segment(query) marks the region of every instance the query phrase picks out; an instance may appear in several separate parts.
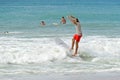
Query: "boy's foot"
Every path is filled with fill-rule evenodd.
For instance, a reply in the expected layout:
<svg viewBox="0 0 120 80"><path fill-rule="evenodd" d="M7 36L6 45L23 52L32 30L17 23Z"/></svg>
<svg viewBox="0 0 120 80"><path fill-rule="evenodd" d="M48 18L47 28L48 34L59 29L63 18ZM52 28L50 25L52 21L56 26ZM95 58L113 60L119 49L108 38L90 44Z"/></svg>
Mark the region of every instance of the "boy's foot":
<svg viewBox="0 0 120 80"><path fill-rule="evenodd" d="M71 56L76 56L78 54L75 53Z"/></svg>

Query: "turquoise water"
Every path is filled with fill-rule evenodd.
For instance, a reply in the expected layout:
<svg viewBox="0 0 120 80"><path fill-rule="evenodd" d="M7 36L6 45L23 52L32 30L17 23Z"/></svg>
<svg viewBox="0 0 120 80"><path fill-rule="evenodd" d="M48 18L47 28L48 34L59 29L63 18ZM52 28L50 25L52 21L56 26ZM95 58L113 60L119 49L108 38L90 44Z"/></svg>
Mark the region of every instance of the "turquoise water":
<svg viewBox="0 0 120 80"><path fill-rule="evenodd" d="M43 20L45 21L47 25L48 33L55 33L55 29L56 30L52 24L53 23L60 23L60 18L63 16L73 15L79 18L81 22L82 27L84 32L84 34L89 35L95 35L95 34L99 35L112 36L110 35L117 37L119 36L119 30L120 22L119 24L120 18L120 10L119 12L120 5L119 7L120 2L119 1L105 0L104 1L100 0L94 0L90 1L84 0L74 0L76 1L69 0L71 1L63 0L59 1L59 2L56 0L49 1L45 0L40 0L31 1L33 0L27 1L29 0L22 1L18 0L18 1L11 0L9 1L5 0L0 2L0 28L1 28L0 32L8 31L17 32L26 32L32 31L33 33L37 30L38 32L46 30L46 28L42 29L41 27L40 29L40 21ZM74 32L75 31L70 29L74 29L72 28L67 28L70 26L74 26L67 20L67 24L69 25L63 25L67 27L65 27L61 29L66 29L64 31L60 29L57 29L57 32L60 33L65 33L68 31L67 35L68 33L69 35L69 29L73 34ZM52 32L51 30L52 28ZM34 33L33 35L35 35Z"/></svg>
<svg viewBox="0 0 120 80"><path fill-rule="evenodd" d="M119 51L120 45L120 1L116 0L63 0L57 1L59 0L16 0L0 0L0 75L9 74L36 74L50 72L58 72L62 73L69 72L89 72L94 71L92 72L109 71L119 71L120 69L120 49ZM76 58L72 58L66 55L67 53L67 49L57 44L56 43L56 39L60 39L64 42L69 46L71 46L71 39L75 31L74 25L72 25L70 21L67 18L68 15L72 15L79 18L82 28L83 36L81 40L78 53L80 55ZM60 24L60 20L63 15L66 19L68 23L64 25ZM46 26L44 27L41 26L40 23L41 20L44 20L46 22Z"/></svg>

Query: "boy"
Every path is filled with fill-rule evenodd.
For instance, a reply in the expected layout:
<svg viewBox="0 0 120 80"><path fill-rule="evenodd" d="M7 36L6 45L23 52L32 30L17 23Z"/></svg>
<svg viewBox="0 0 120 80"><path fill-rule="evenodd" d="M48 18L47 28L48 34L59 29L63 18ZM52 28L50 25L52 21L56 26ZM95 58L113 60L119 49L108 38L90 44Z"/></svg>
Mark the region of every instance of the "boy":
<svg viewBox="0 0 120 80"><path fill-rule="evenodd" d="M74 47L74 43L76 44L75 52L74 52L73 56L76 56L77 55L78 47L79 47L79 42L82 36L81 26L79 21L78 18L76 18L72 16L68 16L69 19L70 19L70 21L75 25L75 28L76 28L76 34L74 34L73 38L72 38L72 46L71 46L71 50L73 50ZM76 42L76 43L75 43Z"/></svg>

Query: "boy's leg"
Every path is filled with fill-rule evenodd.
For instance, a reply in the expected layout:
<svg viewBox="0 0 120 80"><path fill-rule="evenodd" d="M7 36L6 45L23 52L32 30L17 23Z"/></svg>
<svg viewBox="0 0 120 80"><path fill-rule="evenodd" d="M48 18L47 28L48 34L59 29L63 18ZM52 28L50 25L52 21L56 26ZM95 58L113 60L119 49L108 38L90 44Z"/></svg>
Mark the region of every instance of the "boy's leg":
<svg viewBox="0 0 120 80"><path fill-rule="evenodd" d="M73 50L74 46L75 39L73 37L72 42L71 50Z"/></svg>
<svg viewBox="0 0 120 80"><path fill-rule="evenodd" d="M80 42L76 41L76 44L75 53L72 55L75 56L77 55L78 47L78 43Z"/></svg>

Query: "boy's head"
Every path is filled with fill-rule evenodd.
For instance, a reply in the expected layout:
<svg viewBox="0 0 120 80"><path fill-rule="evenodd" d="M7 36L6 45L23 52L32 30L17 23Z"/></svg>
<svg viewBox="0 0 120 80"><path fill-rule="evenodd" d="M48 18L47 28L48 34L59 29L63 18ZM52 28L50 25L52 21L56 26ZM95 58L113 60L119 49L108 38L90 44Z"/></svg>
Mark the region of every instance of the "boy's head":
<svg viewBox="0 0 120 80"><path fill-rule="evenodd" d="M79 22L78 18L76 18L76 22Z"/></svg>

